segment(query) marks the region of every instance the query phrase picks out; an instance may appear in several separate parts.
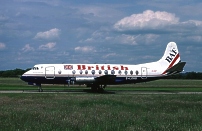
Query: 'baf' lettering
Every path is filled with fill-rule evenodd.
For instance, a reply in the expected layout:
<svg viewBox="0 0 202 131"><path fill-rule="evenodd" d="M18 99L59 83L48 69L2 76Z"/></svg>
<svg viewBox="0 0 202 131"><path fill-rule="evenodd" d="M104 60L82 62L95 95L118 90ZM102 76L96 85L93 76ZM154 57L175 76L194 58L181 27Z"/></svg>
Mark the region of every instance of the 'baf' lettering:
<svg viewBox="0 0 202 131"><path fill-rule="evenodd" d="M173 48L170 52L168 56L167 56L165 60L169 62L170 63L173 59L173 57L174 59L177 54L177 51Z"/></svg>

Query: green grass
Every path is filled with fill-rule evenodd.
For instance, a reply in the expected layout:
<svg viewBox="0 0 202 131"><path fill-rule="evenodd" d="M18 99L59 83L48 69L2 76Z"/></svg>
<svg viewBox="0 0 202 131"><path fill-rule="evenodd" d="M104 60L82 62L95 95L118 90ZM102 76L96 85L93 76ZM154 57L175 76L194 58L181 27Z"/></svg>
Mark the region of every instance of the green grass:
<svg viewBox="0 0 202 131"><path fill-rule="evenodd" d="M8 93L0 94L0 130L4 131L11 130L55 130L78 131L135 131L154 131L158 130L167 131L191 131L202 130L202 94L138 94L139 91L144 92L171 92L186 91L195 92L202 91L202 80L158 80L158 81L136 84L113 86L108 86L105 90L115 92L115 94L111 94L85 93L81 94L76 92L72 93L67 91L74 90L78 90L89 89L84 86L72 86L71 88L63 85L43 85L44 90L57 90L66 91L69 93ZM0 90L37 90L37 87L29 86L18 78L0 78ZM133 94L129 92L138 92Z"/></svg>
<svg viewBox="0 0 202 131"><path fill-rule="evenodd" d="M125 85L114 86L110 86L106 89L113 90L121 90L138 91L157 91L174 92L184 91L189 92L202 92L202 80L183 80L165 79L160 79L162 80L158 80L144 83L131 84Z"/></svg>
<svg viewBox="0 0 202 131"><path fill-rule="evenodd" d="M21 78L1 78L0 76L0 90L37 90L38 88L38 87L30 85L29 85L25 82L21 80L19 79ZM66 85L55 85L51 84L49 85L42 85L42 89L43 88L46 90L68 90L66 91L73 89L83 89L86 87L84 86L73 86L69 87Z"/></svg>
<svg viewBox="0 0 202 131"><path fill-rule="evenodd" d="M161 79L163 80L159 80L143 83L134 84L120 85L111 85L107 86L106 91L146 91L165 92L202 92L202 80L179 80ZM35 86L27 85L27 83L22 81L18 78L0 78L0 90L14 90L27 91L31 90L36 91L39 89ZM69 87L66 85L42 85L43 90L46 91L64 91L66 92L74 90L77 91L82 91L91 88L86 88L86 86L70 85L70 87Z"/></svg>
<svg viewBox="0 0 202 131"><path fill-rule="evenodd" d="M202 80L186 80L160 79L162 80L158 80L144 83L133 84L121 85L111 85L107 86L106 90L109 91L153 91L158 91L173 92L184 91L193 92L197 91L198 92L202 92ZM35 86L31 86L26 83L22 81L18 78L0 78L0 90L37 90L37 87ZM43 87L44 91L49 90L65 91L76 90L81 91L85 89L90 89L83 85L83 86L72 85L71 84L69 88L67 85L42 85L42 89Z"/></svg>
<svg viewBox="0 0 202 131"><path fill-rule="evenodd" d="M202 130L202 112L201 114L202 106L202 95L178 95L174 94L170 95L132 95L102 94L62 94L57 93L53 94L0 94L0 129L5 131L10 130L60 130L79 131L77 130L86 131L108 131L120 131L124 130L129 131L137 130L141 131L158 130L166 131L170 130L181 131L192 130L190 131Z"/></svg>

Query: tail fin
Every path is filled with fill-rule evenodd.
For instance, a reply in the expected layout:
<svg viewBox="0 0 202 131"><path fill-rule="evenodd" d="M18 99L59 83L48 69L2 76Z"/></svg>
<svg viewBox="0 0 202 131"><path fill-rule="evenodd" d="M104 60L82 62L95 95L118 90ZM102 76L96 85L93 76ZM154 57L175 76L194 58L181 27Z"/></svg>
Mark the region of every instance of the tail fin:
<svg viewBox="0 0 202 131"><path fill-rule="evenodd" d="M180 56L177 46L178 45L174 42L169 42L167 46L164 54L162 58L158 61L162 68L165 68L165 71L161 74L166 74L168 69L172 68L174 66L180 62L181 60L180 61Z"/></svg>

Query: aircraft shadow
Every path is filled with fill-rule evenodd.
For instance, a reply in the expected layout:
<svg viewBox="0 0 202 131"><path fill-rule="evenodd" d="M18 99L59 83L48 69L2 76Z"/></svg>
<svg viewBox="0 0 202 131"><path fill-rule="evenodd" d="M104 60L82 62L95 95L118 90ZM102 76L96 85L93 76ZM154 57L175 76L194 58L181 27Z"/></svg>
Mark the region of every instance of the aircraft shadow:
<svg viewBox="0 0 202 131"><path fill-rule="evenodd" d="M90 89L84 89L83 92L89 93L93 93L106 94L115 94L115 92L113 91L105 91L107 90L99 91L93 91Z"/></svg>
<svg viewBox="0 0 202 131"><path fill-rule="evenodd" d="M43 88L43 92L38 92L38 90L23 90L23 92L30 93L28 92L33 93L85 93L100 94L116 94L115 91L105 91L107 90L101 91L99 91L95 92L97 91L93 91L90 89L83 89L69 90L64 89L66 90L44 90Z"/></svg>

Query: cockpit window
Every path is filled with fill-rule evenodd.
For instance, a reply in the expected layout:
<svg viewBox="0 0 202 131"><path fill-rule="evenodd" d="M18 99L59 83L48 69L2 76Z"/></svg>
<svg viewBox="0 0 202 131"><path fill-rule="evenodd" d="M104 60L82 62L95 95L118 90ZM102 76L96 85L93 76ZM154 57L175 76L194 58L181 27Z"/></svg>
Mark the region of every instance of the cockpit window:
<svg viewBox="0 0 202 131"><path fill-rule="evenodd" d="M33 67L32 70L39 70L39 68L37 67Z"/></svg>

